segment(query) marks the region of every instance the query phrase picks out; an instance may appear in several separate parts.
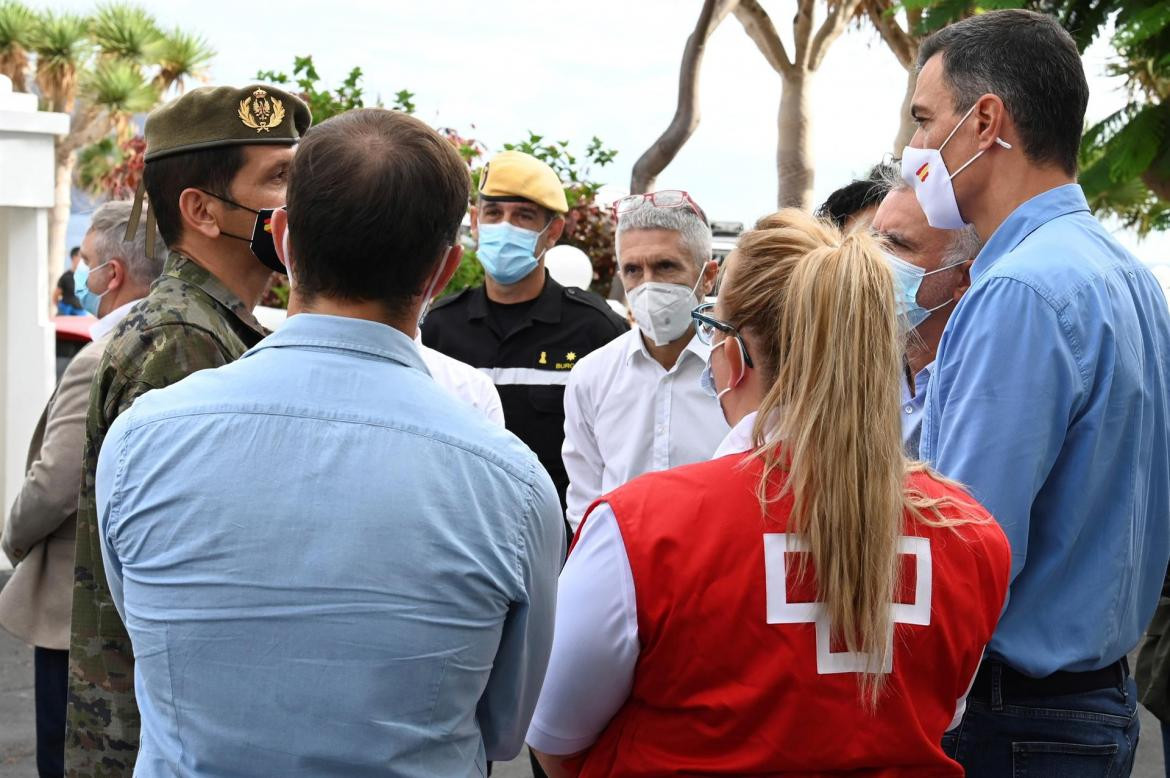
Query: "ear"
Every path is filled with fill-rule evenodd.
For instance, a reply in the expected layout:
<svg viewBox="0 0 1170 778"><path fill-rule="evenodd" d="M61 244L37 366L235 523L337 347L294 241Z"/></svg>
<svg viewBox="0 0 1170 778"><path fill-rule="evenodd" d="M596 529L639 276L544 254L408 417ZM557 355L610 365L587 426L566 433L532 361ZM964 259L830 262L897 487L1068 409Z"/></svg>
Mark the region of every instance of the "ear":
<svg viewBox="0 0 1170 778"><path fill-rule="evenodd" d="M274 210L271 223L273 239L276 253L278 257L285 267L287 276L290 267L291 255L291 245L290 252L286 253L284 248L288 227L288 215L286 210L282 208Z"/></svg>
<svg viewBox="0 0 1170 778"><path fill-rule="evenodd" d="M432 299L440 293L445 288L459 268L462 258L464 250L462 245L457 242L446 253L444 257L441 261L442 265L440 275L432 293Z"/></svg>
<svg viewBox="0 0 1170 778"><path fill-rule="evenodd" d="M213 198L194 188L187 188L179 196L179 209L183 228L200 234L211 239L219 238L220 233L218 217L223 205Z"/></svg>
<svg viewBox="0 0 1170 778"><path fill-rule="evenodd" d="M956 266L961 274L961 279L959 283L955 288L953 292L953 300L957 303L960 299L970 287L971 283L970 272L974 259L969 259Z"/></svg>
<svg viewBox="0 0 1170 778"><path fill-rule="evenodd" d="M997 144L997 139L1011 140L1005 137L1005 132L1010 121L1005 107L1002 100L999 96L989 93L980 97L975 106L972 117L976 124L978 135L978 149L986 150Z"/></svg>
<svg viewBox="0 0 1170 778"><path fill-rule="evenodd" d="M711 258L705 265L702 272L703 282L701 286L704 296L710 295L713 291L719 270L718 262Z"/></svg>
<svg viewBox="0 0 1170 778"><path fill-rule="evenodd" d="M127 280L127 273L124 261L121 257L114 257L109 262L109 266L110 280L106 288L106 294L114 292L124 286Z"/></svg>
<svg viewBox="0 0 1170 778"><path fill-rule="evenodd" d="M548 229L545 240L548 247L556 245L562 236L565 228L566 222L564 216L557 215L553 220Z"/></svg>

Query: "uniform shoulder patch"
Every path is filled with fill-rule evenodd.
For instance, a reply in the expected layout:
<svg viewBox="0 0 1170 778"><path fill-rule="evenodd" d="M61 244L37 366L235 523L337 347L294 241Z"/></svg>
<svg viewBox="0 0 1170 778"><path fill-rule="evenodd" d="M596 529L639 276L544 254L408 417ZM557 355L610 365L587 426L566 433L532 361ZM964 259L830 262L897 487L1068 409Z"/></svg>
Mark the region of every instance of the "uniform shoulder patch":
<svg viewBox="0 0 1170 778"><path fill-rule="evenodd" d="M609 303L605 302L601 296L589 291L575 287L565 287L565 298L574 302L583 304L600 311L608 317L618 318L618 315L614 313Z"/></svg>

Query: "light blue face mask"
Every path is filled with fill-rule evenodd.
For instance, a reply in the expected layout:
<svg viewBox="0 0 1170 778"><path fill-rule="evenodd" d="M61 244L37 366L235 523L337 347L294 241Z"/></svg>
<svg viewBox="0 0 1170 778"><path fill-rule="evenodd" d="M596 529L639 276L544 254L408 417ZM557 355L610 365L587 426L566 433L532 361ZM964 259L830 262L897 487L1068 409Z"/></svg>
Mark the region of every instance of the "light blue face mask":
<svg viewBox="0 0 1170 778"><path fill-rule="evenodd" d="M106 266L107 262L91 271L86 263L82 261L74 272L75 294L84 309L95 317L99 317L100 302L105 293L98 294L90 291L87 284L90 274Z"/></svg>
<svg viewBox="0 0 1170 778"><path fill-rule="evenodd" d="M928 318L930 314L944 307L952 301L948 300L937 306L928 309L921 306L916 299L923 279L928 275L953 269L953 266L947 266L928 272L887 252L883 253L894 275L897 313L906 321L909 330L913 330Z"/></svg>
<svg viewBox="0 0 1170 778"><path fill-rule="evenodd" d="M517 227L506 221L478 225L478 243L476 255L488 275L497 282L504 285L514 284L530 274L538 265L538 259L535 255L535 250L540 237L552 222L539 232Z"/></svg>

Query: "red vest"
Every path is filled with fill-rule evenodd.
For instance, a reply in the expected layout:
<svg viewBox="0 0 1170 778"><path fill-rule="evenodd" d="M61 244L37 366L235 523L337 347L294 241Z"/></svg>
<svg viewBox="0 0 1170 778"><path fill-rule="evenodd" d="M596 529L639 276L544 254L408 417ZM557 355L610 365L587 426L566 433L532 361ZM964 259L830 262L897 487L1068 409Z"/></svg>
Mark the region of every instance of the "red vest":
<svg viewBox="0 0 1170 778"><path fill-rule="evenodd" d="M738 455L640 477L603 498L614 511L629 557L635 588L641 649L630 696L585 757L581 776L645 776L711 774L814 776L829 773L884 776L963 776L962 768L943 754L939 743L971 681L1005 602L1010 569L1010 550L1003 532L969 496L924 474L911 475L908 484L930 497L948 496L989 521L950 529L932 529L907 517L902 541L903 585L895 607L892 664L875 714L866 710L859 695L856 657L829 638L830 628L815 602L815 588L797 584L786 532L792 497L776 502L765 520L755 494L763 463Z"/></svg>

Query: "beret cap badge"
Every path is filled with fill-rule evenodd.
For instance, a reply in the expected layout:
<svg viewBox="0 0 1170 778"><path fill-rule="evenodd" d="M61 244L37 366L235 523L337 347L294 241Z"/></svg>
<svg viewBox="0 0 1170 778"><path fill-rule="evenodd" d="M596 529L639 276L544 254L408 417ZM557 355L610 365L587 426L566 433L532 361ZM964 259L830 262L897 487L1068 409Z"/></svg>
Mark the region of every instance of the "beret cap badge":
<svg viewBox="0 0 1170 778"><path fill-rule="evenodd" d="M263 89L257 88L252 95L239 102L238 115L243 124L250 128L255 129L257 133L270 131L273 127L279 127L285 116L285 110L281 100L271 96Z"/></svg>

